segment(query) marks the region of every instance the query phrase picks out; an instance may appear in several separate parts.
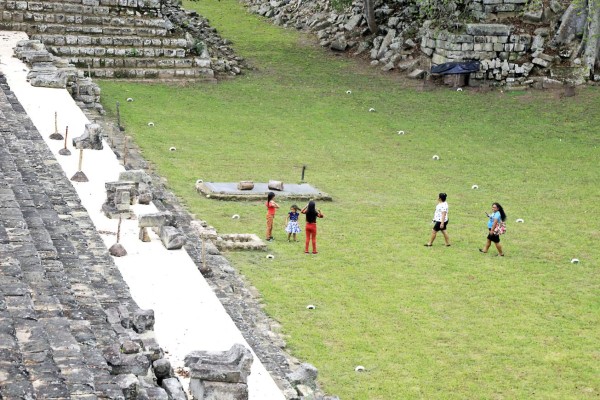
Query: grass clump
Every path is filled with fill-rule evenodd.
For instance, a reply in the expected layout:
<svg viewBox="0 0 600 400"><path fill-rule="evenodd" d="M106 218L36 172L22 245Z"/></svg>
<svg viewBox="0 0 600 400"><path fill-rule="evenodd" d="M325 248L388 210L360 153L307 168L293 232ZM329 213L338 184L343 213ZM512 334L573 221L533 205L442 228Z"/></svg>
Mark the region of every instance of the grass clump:
<svg viewBox="0 0 600 400"><path fill-rule="evenodd" d="M105 108L130 96L140 100L120 106L126 129L171 188L198 217L208 221L222 233L265 233L265 208L262 202L217 202L199 196L194 189L194 181L279 180L298 183L303 165L307 165L306 181L333 196L334 202L318 204L327 217L319 222L319 256L304 256L301 244L285 242L284 214L292 203L283 201L275 225L276 241L269 245L274 261L254 253L228 253L228 258L261 292L268 314L282 323L291 353L319 368L323 389L344 399L477 398L540 398L571 399L594 398L599 395L600 283L598 267L600 233L595 213L598 194L599 95L594 88L581 89L576 98L558 99L541 92L513 94L442 91L419 92L390 77L327 54L309 44L301 34L276 28L245 12L235 0L191 3L257 68L246 75L214 85L195 84L180 86L102 81ZM501 202L508 215L508 232L502 239L507 257L482 256L477 250L485 241L485 214L493 201ZM444 247L442 237L425 249L438 192L449 193L451 248ZM358 375L353 368L363 364L368 371ZM579 264L568 263L573 256L582 260ZM316 310L306 310L306 304L316 304Z"/></svg>

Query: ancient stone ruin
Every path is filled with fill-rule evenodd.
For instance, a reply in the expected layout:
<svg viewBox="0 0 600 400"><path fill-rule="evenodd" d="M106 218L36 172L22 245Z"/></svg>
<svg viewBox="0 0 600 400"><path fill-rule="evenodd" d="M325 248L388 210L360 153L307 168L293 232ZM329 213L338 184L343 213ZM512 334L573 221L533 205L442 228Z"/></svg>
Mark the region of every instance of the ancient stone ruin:
<svg viewBox="0 0 600 400"><path fill-rule="evenodd" d="M322 46L338 52L349 52L358 57L368 56L372 65L387 71L397 70L415 78L423 78L429 75L432 65L470 61L479 61L479 70L468 74L464 82L474 86L543 87L569 85L600 81L600 73L594 72L594 66L598 64L599 16L591 2L573 2L566 11L562 2L555 0L547 2L529 2L525 0L480 0L464 3L453 1L428 3L427 8L411 1L385 2L374 2L375 33L369 26L365 13L366 1L356 0L346 7L338 7L315 0L293 0L284 2L263 0L244 0L250 11L272 19L276 25L315 32ZM426 14L433 9L435 16Z"/></svg>
<svg viewBox="0 0 600 400"><path fill-rule="evenodd" d="M190 391L194 399L199 400L221 399L248 400L248 389L247 380L253 360L252 352L240 344L235 344L228 351L222 352L195 351L187 355L185 359L185 365L190 368Z"/></svg>
<svg viewBox="0 0 600 400"><path fill-rule="evenodd" d="M257 235L253 234L224 234L217 237L216 243L217 247L221 250L255 250L262 251L266 250L267 246Z"/></svg>
<svg viewBox="0 0 600 400"><path fill-rule="evenodd" d="M74 187L67 178L48 147L40 145L44 140L7 83L5 76L0 73L0 345L0 398L7 399L149 399L170 399L172 393L184 391L176 378L169 386L162 377L166 360L153 332L154 311L140 308L132 298L128 287L95 228Z"/></svg>
<svg viewBox="0 0 600 400"><path fill-rule="evenodd" d="M139 215L138 223L140 230L140 240L145 241L149 241L147 232L147 228L152 228L159 236L163 244L168 250L181 249L185 244L186 240L186 236L180 229L175 226L175 220L172 214L168 212L158 212L158 213Z"/></svg>
<svg viewBox="0 0 600 400"><path fill-rule="evenodd" d="M102 206L102 210L108 218L117 218L130 219L135 218L135 215L131 209L131 205L134 204L138 191L139 184L137 182L129 181L118 181L114 182L106 182L105 185L107 193L107 198L105 202Z"/></svg>
<svg viewBox="0 0 600 400"><path fill-rule="evenodd" d="M103 145L102 141L103 137L103 133L100 125L93 123L89 124L86 124L82 135L73 139L72 142L73 147L80 149L103 150Z"/></svg>
<svg viewBox="0 0 600 400"><path fill-rule="evenodd" d="M76 69L74 65L48 52L44 44L37 40L24 40L17 43L15 50L15 56L31 66L30 72L28 73L27 78L32 86L38 87L61 88L67 89L80 108L85 109L92 109L97 111L102 114L104 113L103 107L100 103L100 88L88 77L84 77L84 72Z"/></svg>
<svg viewBox="0 0 600 400"><path fill-rule="evenodd" d="M0 0L0 30L24 31L33 39L45 45L51 53L93 77L151 79L199 79L214 80L217 74L235 75L241 73L244 60L234 55L227 42L221 39L205 20L196 13L182 10L176 2L153 0L77 0L68 2L54 1L18 1ZM45 55L43 61L49 64L52 60ZM35 61L42 61L40 54Z"/></svg>

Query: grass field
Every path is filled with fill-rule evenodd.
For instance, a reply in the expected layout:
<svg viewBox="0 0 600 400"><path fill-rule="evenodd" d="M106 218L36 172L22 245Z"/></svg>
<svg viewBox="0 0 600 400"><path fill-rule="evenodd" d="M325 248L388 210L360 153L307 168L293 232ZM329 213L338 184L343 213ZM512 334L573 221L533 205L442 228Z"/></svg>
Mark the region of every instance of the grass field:
<svg viewBox="0 0 600 400"><path fill-rule="evenodd" d="M304 256L301 243L287 243L283 229L285 213L292 203L283 200L276 222L276 241L268 246L276 258L268 261L263 253L230 253L227 258L260 290L269 315L281 322L292 354L318 367L323 390L347 399L583 399L600 397L600 301L598 197L599 192L600 94L597 88L581 88L576 97L561 99L547 92L457 92L447 89L424 91L349 60L326 53L295 31L284 31L248 14L234 0L207 1L187 5L200 11L257 68L249 74L217 84L174 85L101 82L105 107L112 113L118 99L127 131L189 209L224 233L254 233L264 236L264 206L257 202L219 202L200 197L194 190L195 181L279 180L298 183L302 165L307 165L306 181L331 195L335 201L318 203L326 217L319 221L319 256ZM508 215L508 231L502 240L507 257L496 257L494 248L485 256L476 250L485 243L486 212L493 201L501 202ZM446 248L440 235L432 248L425 248L439 191L448 193L451 247ZM353 371L358 364L367 368L363 374ZM316 310L306 310L306 304L316 304ZM571 265L573 256L582 261Z"/></svg>

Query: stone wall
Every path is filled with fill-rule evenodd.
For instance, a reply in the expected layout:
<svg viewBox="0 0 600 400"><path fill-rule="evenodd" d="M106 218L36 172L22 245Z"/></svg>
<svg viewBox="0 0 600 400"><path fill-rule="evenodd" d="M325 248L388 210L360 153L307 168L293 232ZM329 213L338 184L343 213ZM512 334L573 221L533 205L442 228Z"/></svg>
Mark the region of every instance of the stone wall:
<svg viewBox="0 0 600 400"><path fill-rule="evenodd" d="M484 81L513 85L528 85L534 82L528 77L533 74L540 76L556 75L552 65L562 62L563 56L545 53L545 45L548 35L548 30L544 28L537 29L533 34L515 32L514 26L499 24L467 24L464 33L456 34L443 30L427 30L424 34L421 41L421 50L430 57L433 64L477 60L481 62L481 68L479 72L469 74L469 81L471 85L480 85Z"/></svg>
<svg viewBox="0 0 600 400"><path fill-rule="evenodd" d="M157 0L118 0L22 1L0 0L0 30L24 31L32 38L45 44L49 51L97 77L118 78L161 78L165 79L188 78L214 79L216 73L236 74L242 72L239 68L223 68L231 64L236 67L238 62L221 38L215 39L216 33L207 27L207 21L192 12L181 12L188 17L184 24L189 32L163 15L166 10L171 15L179 15L174 10L177 6ZM219 62L220 68L213 65L214 52L218 58L227 58L227 63Z"/></svg>
<svg viewBox="0 0 600 400"><path fill-rule="evenodd" d="M488 19L491 14L499 18L503 18L514 17L522 13L526 8L528 0L475 0L471 3L470 7L480 19Z"/></svg>
<svg viewBox="0 0 600 400"><path fill-rule="evenodd" d="M371 65L386 71L406 73L408 77L422 78L431 65L454 61L481 60L481 71L470 76L470 84L479 85L487 82L493 85L533 85L542 79L546 84L551 80L580 84L587 79L575 79L576 72L581 64L577 50L577 42L565 46L568 40L562 39L561 46L551 45L550 40L563 14L564 5L558 0L537 3L526 0L475 0L468 4L451 0L445 3L449 13L460 16L452 26L452 31L440 28L439 20L424 20L417 2L410 0L376 2L374 13L378 27L376 35L371 33L364 18L364 1L356 0L345 9L335 9L330 1L305 0L273 1L269 0L242 0L248 7L249 11L272 19L275 24L291 28L306 30L314 33L322 46L337 52L348 52L357 57L369 56ZM600 81L600 75L594 75L593 80ZM463 23L467 21L481 23Z"/></svg>

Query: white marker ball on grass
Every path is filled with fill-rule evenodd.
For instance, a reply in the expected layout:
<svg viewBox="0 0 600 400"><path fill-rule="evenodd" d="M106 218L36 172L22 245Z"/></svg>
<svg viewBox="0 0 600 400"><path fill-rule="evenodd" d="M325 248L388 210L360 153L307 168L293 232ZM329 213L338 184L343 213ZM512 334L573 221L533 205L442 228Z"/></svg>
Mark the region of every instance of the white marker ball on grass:
<svg viewBox="0 0 600 400"><path fill-rule="evenodd" d="M441 158L437 155L433 155L432 158L434 160L438 160Z"/></svg>
<svg viewBox="0 0 600 400"><path fill-rule="evenodd" d="M154 127L156 125L152 122L148 122L148 126L150 127Z"/></svg>
<svg viewBox="0 0 600 400"><path fill-rule="evenodd" d="M474 184L473 186L472 184L472 189L478 189L479 188L478 185Z"/></svg>
<svg viewBox="0 0 600 400"><path fill-rule="evenodd" d="M236 214L235 213L232 217L232 219L240 219L240 215Z"/></svg>
<svg viewBox="0 0 600 400"><path fill-rule="evenodd" d="M125 101L129 102L133 102L133 98L127 98L127 100Z"/></svg>
<svg viewBox="0 0 600 400"><path fill-rule="evenodd" d="M364 366L359 365L355 367L355 372L364 372L365 370Z"/></svg>
<svg viewBox="0 0 600 400"><path fill-rule="evenodd" d="M353 92L351 90L347 90L346 93L346 94L350 94Z"/></svg>
<svg viewBox="0 0 600 400"><path fill-rule="evenodd" d="M176 147L171 147L170 146L169 151L173 151L172 152L177 150Z"/></svg>
<svg viewBox="0 0 600 400"><path fill-rule="evenodd" d="M314 310L316 308L315 305L310 304L305 307L310 310Z"/></svg>
<svg viewBox="0 0 600 400"><path fill-rule="evenodd" d="M456 90L457 92L461 92L464 90L461 88L457 88Z"/></svg>
<svg viewBox="0 0 600 400"><path fill-rule="evenodd" d="M518 218L520 219L516 219L516 222L519 223L524 223L524 219Z"/></svg>
<svg viewBox="0 0 600 400"><path fill-rule="evenodd" d="M270 254L269 254L265 257L268 259L274 259L275 257L274 255Z"/></svg>
<svg viewBox="0 0 600 400"><path fill-rule="evenodd" d="M369 111L370 112L374 112L377 111L373 108L369 108L368 112Z"/></svg>
<svg viewBox="0 0 600 400"><path fill-rule="evenodd" d="M573 258L572 260L571 258L571 263L573 264L577 264L579 263L579 259L575 258Z"/></svg>
<svg viewBox="0 0 600 400"><path fill-rule="evenodd" d="M202 179L198 179L196 182L196 184L200 184L204 182L203 181Z"/></svg>
<svg viewBox="0 0 600 400"><path fill-rule="evenodd" d="M404 135L405 133L406 132L402 130L398 130L400 131L397 131L398 135Z"/></svg>

